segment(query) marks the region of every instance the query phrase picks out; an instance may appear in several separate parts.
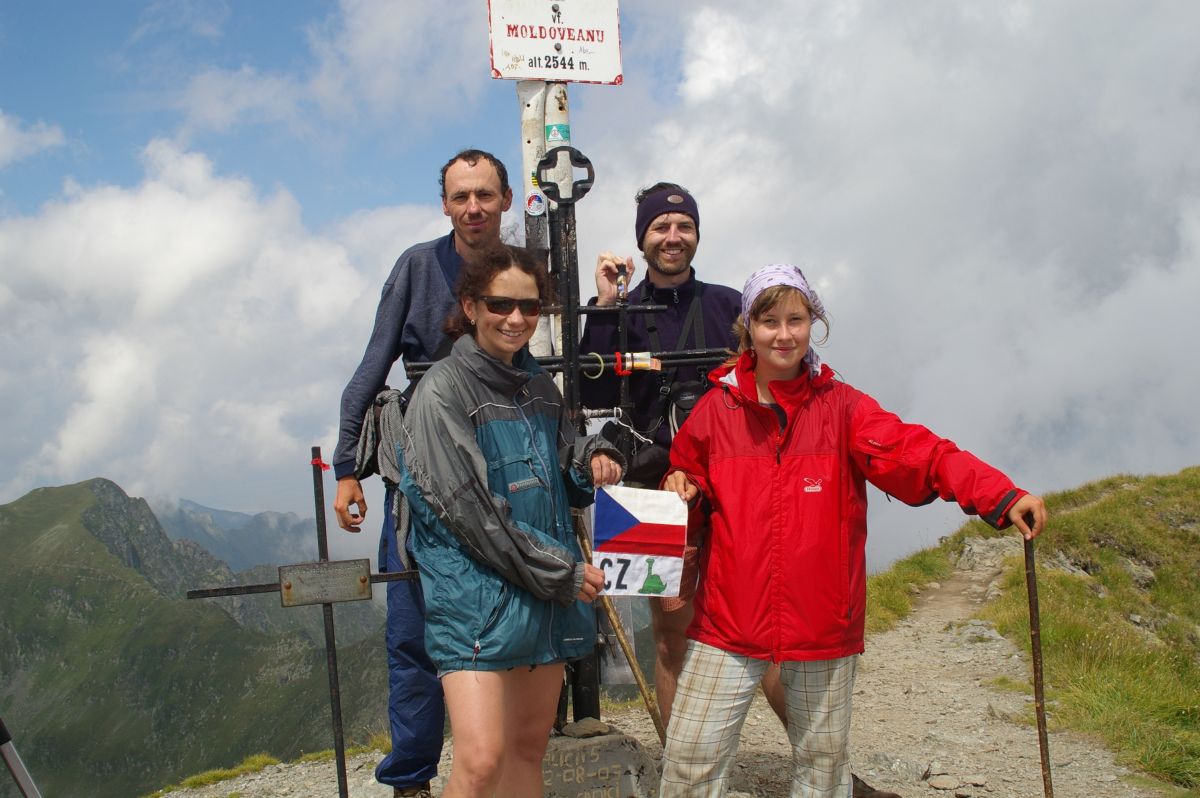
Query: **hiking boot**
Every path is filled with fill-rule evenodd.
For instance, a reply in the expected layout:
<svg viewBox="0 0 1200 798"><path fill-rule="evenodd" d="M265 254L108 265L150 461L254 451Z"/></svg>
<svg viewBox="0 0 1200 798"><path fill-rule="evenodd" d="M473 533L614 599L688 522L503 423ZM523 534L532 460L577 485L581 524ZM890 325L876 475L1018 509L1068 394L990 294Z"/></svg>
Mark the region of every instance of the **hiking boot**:
<svg viewBox="0 0 1200 798"><path fill-rule="evenodd" d="M429 781L422 784L409 787L394 787L394 798L401 798L402 796L406 798L433 798Z"/></svg>
<svg viewBox="0 0 1200 798"><path fill-rule="evenodd" d="M876 790L876 789L861 779L856 775L852 774L853 788L853 798L902 798L898 794L890 792Z"/></svg>

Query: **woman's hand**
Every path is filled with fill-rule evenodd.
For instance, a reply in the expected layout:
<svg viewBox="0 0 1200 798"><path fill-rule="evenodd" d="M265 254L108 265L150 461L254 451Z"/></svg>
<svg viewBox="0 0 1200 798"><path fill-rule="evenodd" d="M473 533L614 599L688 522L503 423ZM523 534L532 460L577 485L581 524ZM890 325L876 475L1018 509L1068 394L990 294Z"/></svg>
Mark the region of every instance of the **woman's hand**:
<svg viewBox="0 0 1200 798"><path fill-rule="evenodd" d="M585 562L584 565L584 579L579 593L577 599L586 603L592 603L598 595L599 596L603 589L605 579L603 570Z"/></svg>
<svg viewBox="0 0 1200 798"><path fill-rule="evenodd" d="M669 473L663 481L662 485L662 489L676 492L685 503L690 503L696 496L698 492L698 488L688 477L683 471L676 470Z"/></svg>
<svg viewBox="0 0 1200 798"><path fill-rule="evenodd" d="M590 461L593 485L597 486L608 485L614 485L621 481L622 469L620 465L608 455L602 452L596 452L592 456Z"/></svg>
<svg viewBox="0 0 1200 798"><path fill-rule="evenodd" d="M1047 514L1044 502L1040 497L1032 494L1026 494L1013 504L1006 516L1027 541L1035 538L1043 531L1047 518Z"/></svg>

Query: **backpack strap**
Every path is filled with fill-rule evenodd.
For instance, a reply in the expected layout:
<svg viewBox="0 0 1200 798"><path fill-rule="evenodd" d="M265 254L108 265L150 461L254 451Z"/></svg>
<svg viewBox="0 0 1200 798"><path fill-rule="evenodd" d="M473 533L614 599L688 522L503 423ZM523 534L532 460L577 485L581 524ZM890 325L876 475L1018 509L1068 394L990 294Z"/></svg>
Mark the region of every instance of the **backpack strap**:
<svg viewBox="0 0 1200 798"><path fill-rule="evenodd" d="M694 348L701 349L705 348L702 298L703 284L696 280L696 289L687 313L681 327L675 350L679 351L685 348L691 327ZM651 436L666 419L668 399L679 369L677 365L659 372L659 389L652 415L655 419L647 429L640 432ZM658 332L653 313L649 313L646 327L652 350L657 353L662 351L661 338ZM647 304L654 304L648 279L643 285L643 301Z"/></svg>

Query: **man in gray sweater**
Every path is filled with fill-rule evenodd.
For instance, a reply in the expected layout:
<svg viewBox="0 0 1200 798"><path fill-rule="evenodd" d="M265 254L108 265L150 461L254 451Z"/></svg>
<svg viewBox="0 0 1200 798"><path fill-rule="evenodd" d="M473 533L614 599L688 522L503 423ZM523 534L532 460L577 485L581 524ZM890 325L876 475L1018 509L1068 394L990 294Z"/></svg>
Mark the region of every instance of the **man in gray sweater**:
<svg viewBox="0 0 1200 798"><path fill-rule="evenodd" d="M453 232L441 238L412 246L400 256L384 285L372 333L361 362L342 394L339 437L332 464L338 481L334 508L341 528L358 533L368 510L359 480L363 475L362 458L356 456L365 419L396 361L431 361L448 353L450 343L442 328L455 302L453 288L464 260L500 243L501 214L510 207L512 195L505 166L489 152L466 150L455 155L441 170L443 212L450 218ZM375 769L378 781L393 786L395 796L429 796L429 781L436 773L443 740L444 706L440 683L424 648L424 606L419 581L388 582L388 615L386 636L389 667L388 703L392 750ZM384 470L386 493L378 560L380 571L409 570L412 561L405 544L406 529L398 529L394 512L396 487Z"/></svg>

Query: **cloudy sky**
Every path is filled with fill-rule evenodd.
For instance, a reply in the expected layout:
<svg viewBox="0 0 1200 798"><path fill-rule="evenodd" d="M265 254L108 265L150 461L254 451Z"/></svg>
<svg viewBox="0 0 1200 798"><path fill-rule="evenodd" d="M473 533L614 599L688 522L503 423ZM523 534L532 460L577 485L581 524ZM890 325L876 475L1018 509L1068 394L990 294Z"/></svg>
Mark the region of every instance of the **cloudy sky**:
<svg viewBox="0 0 1200 798"><path fill-rule="evenodd" d="M1091 0L967 3L960 0L720 3L625 0L620 11L624 86L571 86L571 140L596 166L596 188L578 207L585 296L596 251L634 252L632 196L640 185L671 178L695 192L703 215L697 268L703 278L738 286L753 269L775 260L799 263L819 286L833 322L824 357L849 382L1001 467L1029 490L1054 491L1118 472L1167 473L1200 461L1200 369L1196 364L1200 286L1200 3ZM309 446L334 447L339 393L362 355L383 278L401 250L449 230L437 199L437 169L457 149L478 145L520 165L516 84L490 78L487 2L405 3L376 0L251 4L204 0L108 3L15 1L0 5L0 491L4 503L35 487L108 476L134 495L182 497L226 509L312 511ZM875 495L872 565L934 541L958 523L953 508L902 509Z"/></svg>

